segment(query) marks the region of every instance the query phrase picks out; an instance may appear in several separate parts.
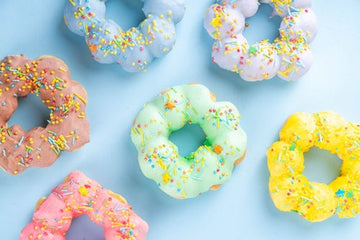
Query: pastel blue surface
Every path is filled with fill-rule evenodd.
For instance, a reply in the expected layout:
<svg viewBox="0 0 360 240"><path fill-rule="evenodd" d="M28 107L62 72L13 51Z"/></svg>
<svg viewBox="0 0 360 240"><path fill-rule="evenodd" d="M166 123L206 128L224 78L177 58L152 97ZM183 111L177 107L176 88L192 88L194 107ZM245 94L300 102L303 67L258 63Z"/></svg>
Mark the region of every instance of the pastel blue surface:
<svg viewBox="0 0 360 240"><path fill-rule="evenodd" d="M76 152L64 153L50 168L31 168L17 176L11 176L0 170L0 238L7 240L17 239L21 230L31 219L36 202L41 197L45 196L73 170L80 170L107 188L124 196L133 207L134 211L149 223L150 230L147 239L181 240L235 239L357 239L360 234L360 217L341 219L335 216L321 223L310 223L293 213L282 213L274 207L268 192L268 173L265 153L269 146L278 139L278 132L289 114L300 111L311 112L333 110L349 121L360 122L360 116L358 96L360 88L359 69L360 22L359 18L360 4L358 0L329 1L323 0L314 1L312 8L318 17L319 33L311 45L314 56L314 64L308 73L296 82L289 83L277 78L267 81L252 83L245 82L235 74L221 69L212 63L210 57L212 41L202 26L205 11L214 0L188 1L188 7L183 20L176 26L177 40L175 47L168 55L153 62L146 72L129 74L116 65L102 65L92 60L83 39L69 31L64 24L62 15L65 1L43 0L2 0L0 8L0 58L10 55L22 53L35 60L39 55L53 55L65 61L69 67L72 77L87 89L89 101L86 111L91 125L91 142ZM142 175L137 162L137 152L129 137L132 121L143 105L165 88L190 82L197 82L205 85L214 92L219 101L230 101L236 105L243 117L241 124L248 135L248 146L247 155L243 162L234 169L232 178L217 191L208 192L194 199L186 200L172 199L158 189L155 183ZM339 174L340 160L327 152L313 149L306 156L306 176L315 181L329 182ZM107 5L107 15L125 28L137 25L143 18L141 0L108 0ZM47 118L47 111L36 97L22 100L10 123L17 123L27 128L41 125ZM246 30L246 37L252 41L276 37L279 20L268 20L269 9L263 6L254 18L247 19L251 26ZM87 217L75 219L66 239L103 239L102 229L90 222ZM190 128L174 138L184 153L196 147L187 144L190 138L194 145L200 145L203 138L192 134L194 129Z"/></svg>

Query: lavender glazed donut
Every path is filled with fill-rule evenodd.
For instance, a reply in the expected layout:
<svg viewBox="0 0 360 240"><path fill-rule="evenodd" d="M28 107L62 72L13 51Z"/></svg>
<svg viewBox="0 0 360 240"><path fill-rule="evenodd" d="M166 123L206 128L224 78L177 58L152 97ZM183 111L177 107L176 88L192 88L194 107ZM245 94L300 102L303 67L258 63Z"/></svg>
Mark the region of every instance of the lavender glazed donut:
<svg viewBox="0 0 360 240"><path fill-rule="evenodd" d="M247 81L258 81L266 79L270 79L276 76L287 81L293 81L298 79L308 71L313 61L313 57L310 49L309 44L314 38L317 32L317 25L316 16L310 8L312 1L308 0L218 0L207 10L204 22L204 26L209 34L215 41L212 48L212 61L222 68L239 74L241 78ZM278 15L283 18L279 30L279 35L272 44L269 40L263 40L254 44L250 45L243 34L245 26L245 19L252 16L257 12L259 4L269 4L273 9L273 15Z"/></svg>

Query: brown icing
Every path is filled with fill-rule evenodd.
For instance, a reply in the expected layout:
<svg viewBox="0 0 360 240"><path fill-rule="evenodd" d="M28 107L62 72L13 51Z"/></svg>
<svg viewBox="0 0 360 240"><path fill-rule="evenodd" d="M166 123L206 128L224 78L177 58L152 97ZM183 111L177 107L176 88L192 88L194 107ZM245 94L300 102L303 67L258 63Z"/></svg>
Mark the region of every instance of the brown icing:
<svg viewBox="0 0 360 240"><path fill-rule="evenodd" d="M62 61L54 57L48 56L42 56L35 60L28 59L23 55L15 55L6 57L0 61L0 167L5 171L11 174L17 174L32 166L41 167L46 167L52 164L60 155L62 151L73 151L79 148L89 141L89 124L85 114L85 109L87 101L87 95L85 89L78 83L70 78L70 73L66 64ZM19 97L25 97L29 94L34 94L40 98L50 111L48 124L45 128L41 127L36 127L28 131L24 131L19 125L8 126L7 123L17 108Z"/></svg>

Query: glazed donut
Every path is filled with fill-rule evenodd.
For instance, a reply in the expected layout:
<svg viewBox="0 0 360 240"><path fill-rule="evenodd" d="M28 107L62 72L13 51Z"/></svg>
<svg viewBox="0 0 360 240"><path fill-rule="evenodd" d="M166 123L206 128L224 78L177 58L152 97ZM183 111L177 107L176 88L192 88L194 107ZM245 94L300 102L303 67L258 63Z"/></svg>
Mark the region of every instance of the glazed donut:
<svg viewBox="0 0 360 240"><path fill-rule="evenodd" d="M62 151L73 151L79 148L89 141L89 124L85 114L85 109L87 101L87 97L85 89L78 83L72 80L67 65L63 62L55 57L45 56L40 57L36 60L27 59L24 55L14 55L6 57L0 61L0 161L0 167L10 174L17 174L32 166L41 167L45 167L51 165L60 155ZM17 98L24 97L30 94L34 94L40 98L50 111L49 119L46 127L36 127L26 132L18 125L14 125L8 128L7 123L16 109L18 104Z"/></svg>
<svg viewBox="0 0 360 240"><path fill-rule="evenodd" d="M154 180L163 191L172 197L182 199L195 197L210 189L215 190L231 177L233 167L239 163L245 156L247 138L245 133L240 127L240 116L236 107L231 102L216 102L215 96L203 85L195 84L190 84L170 88L164 91L154 99L145 105L135 119L132 127L131 138L138 151L138 160L142 171L145 176ZM168 139L172 132L179 130L186 124L199 124L206 135L206 142L192 153L185 157L181 156L178 151L178 147Z"/></svg>
<svg viewBox="0 0 360 240"><path fill-rule="evenodd" d="M105 1L99 0L68 0L65 8L64 15L65 23L71 31L81 36L85 36L85 39L93 58L100 63L118 63L125 70L129 72L134 72L144 70L154 57L161 57L168 53L173 47L175 43L175 24L179 22L183 17L185 10L185 0L144 0L144 5L143 9L146 19L141 22L138 27L133 27L125 31L118 25L114 21L105 19L106 8Z"/></svg>
<svg viewBox="0 0 360 240"><path fill-rule="evenodd" d="M224 69L238 73L243 80L250 81L259 81L265 79L270 79L277 76L286 81L292 81L296 80L305 74L309 69L313 61L312 53L308 44L313 40L317 32L317 27L316 16L310 8L312 0L263 0L259 2L256 0L218 0L207 10L204 22L204 26L211 37L215 39L212 49L212 61ZM283 18L279 29L279 35L272 43L267 40L263 40L251 45L248 42L243 33L245 26L245 19L255 14L258 9L259 3L264 3L269 4L273 7L275 15L279 15Z"/></svg>
<svg viewBox="0 0 360 240"><path fill-rule="evenodd" d="M269 189L271 197L275 205L279 210L296 212L302 217L312 222L323 221L336 213L341 217L354 217L360 213L360 163L359 159L360 155L360 125L345 121L342 117L333 112L320 112L315 114L300 113L296 113L290 116L284 125L280 132L280 141L274 143L267 152L268 160L268 166L270 173ZM312 146L327 150L339 156L342 160L341 175L328 185L320 183L309 181L302 173L304 169L304 158L303 153L309 150Z"/></svg>
<svg viewBox="0 0 360 240"><path fill-rule="evenodd" d="M32 220L20 233L20 240L36 239L53 240L65 240L65 235L71 225L72 219L86 214L92 221L104 228L105 240L112 240L117 239L140 240L144 239L148 231L148 227L147 223L133 212L131 207L123 197L109 190L105 189L97 182L86 177L82 172L74 171L68 175L63 183L54 188L49 196L38 201Z"/></svg>

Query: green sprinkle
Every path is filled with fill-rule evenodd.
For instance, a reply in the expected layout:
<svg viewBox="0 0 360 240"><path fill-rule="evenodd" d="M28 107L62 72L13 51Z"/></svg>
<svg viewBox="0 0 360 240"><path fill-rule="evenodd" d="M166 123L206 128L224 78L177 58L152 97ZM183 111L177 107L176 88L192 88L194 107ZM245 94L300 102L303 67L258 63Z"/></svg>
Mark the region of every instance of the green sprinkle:
<svg viewBox="0 0 360 240"><path fill-rule="evenodd" d="M140 134L140 130L139 132L138 128L134 128L137 133Z"/></svg>
<svg viewBox="0 0 360 240"><path fill-rule="evenodd" d="M299 204L302 205L302 206L309 202L309 200L305 200Z"/></svg>
<svg viewBox="0 0 360 240"><path fill-rule="evenodd" d="M251 46L248 51L250 52L248 53L255 54L258 50L255 46Z"/></svg>
<svg viewBox="0 0 360 240"><path fill-rule="evenodd" d="M55 148L54 147L52 148L54 152L58 155L59 155L59 151Z"/></svg>
<svg viewBox="0 0 360 240"><path fill-rule="evenodd" d="M292 143L290 147L289 146L290 151L294 151L296 148L296 144L294 143Z"/></svg>
<svg viewBox="0 0 360 240"><path fill-rule="evenodd" d="M346 194L347 199L348 198L352 198L354 196L353 191L347 191Z"/></svg>
<svg viewBox="0 0 360 240"><path fill-rule="evenodd" d="M113 40L116 45L120 48L121 48L121 46L119 42L117 42L119 41L115 39Z"/></svg>
<svg viewBox="0 0 360 240"><path fill-rule="evenodd" d="M191 119L188 113L184 111L182 111L182 112L185 117L186 121L192 120Z"/></svg>
<svg viewBox="0 0 360 240"><path fill-rule="evenodd" d="M58 77L55 77L55 79L59 81L64 82L64 80Z"/></svg>

